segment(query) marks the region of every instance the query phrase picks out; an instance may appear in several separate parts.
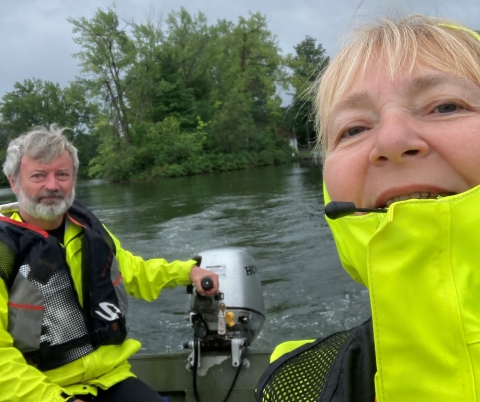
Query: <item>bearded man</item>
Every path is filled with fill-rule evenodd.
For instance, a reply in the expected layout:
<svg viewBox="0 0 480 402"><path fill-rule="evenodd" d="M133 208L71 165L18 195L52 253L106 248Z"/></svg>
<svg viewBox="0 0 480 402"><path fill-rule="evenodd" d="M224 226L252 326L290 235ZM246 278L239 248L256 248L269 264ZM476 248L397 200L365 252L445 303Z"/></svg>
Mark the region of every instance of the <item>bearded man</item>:
<svg viewBox="0 0 480 402"><path fill-rule="evenodd" d="M136 400L156 402L165 400L133 375L127 360L142 347L138 341L127 338L126 314L127 308L127 294L150 301L157 298L162 288L194 283L200 295L211 296L218 291L218 275L197 266L195 260L167 262L159 257L145 261L122 248L119 240L113 236L93 213L75 199L75 186L79 163L76 149L63 134L63 130L53 125L49 128L38 127L10 142L3 169L18 200L18 210L0 218L0 385L2 401L43 402L78 401L117 402ZM204 276L212 277L214 286L206 293L199 284Z"/></svg>

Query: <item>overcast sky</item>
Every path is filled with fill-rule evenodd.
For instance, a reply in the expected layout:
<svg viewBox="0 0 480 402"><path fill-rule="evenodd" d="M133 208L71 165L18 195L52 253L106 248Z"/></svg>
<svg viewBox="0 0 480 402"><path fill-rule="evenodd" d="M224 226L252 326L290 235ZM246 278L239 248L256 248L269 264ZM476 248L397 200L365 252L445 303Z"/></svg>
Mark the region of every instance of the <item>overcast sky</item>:
<svg viewBox="0 0 480 402"><path fill-rule="evenodd" d="M343 34L365 15L381 14L393 6L403 12L416 13L446 17L460 21L473 29L480 29L480 0L364 0L358 12L359 0L178 0L115 0L115 9L121 18L134 19L137 23L145 21L150 9L158 17L167 15L173 10L178 11L182 5L192 14L203 12L209 20L209 24L213 24L219 19L225 19L236 22L239 16L248 17L249 11L266 15L270 30L277 36L279 46L285 54L293 51L293 47L309 35L317 39L331 57L336 53L339 39ZM83 16L91 19L98 8L108 8L114 4L112 0L0 0L0 97L13 89L14 83L33 78L57 82L63 87L79 75L78 60L71 55L79 50L72 38L72 26L67 21L68 17L78 18Z"/></svg>

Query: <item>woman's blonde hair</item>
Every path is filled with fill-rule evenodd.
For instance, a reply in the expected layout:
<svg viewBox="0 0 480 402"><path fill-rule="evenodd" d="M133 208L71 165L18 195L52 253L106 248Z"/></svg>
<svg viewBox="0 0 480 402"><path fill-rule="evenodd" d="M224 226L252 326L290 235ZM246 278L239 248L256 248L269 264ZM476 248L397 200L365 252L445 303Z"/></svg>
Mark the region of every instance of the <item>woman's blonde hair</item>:
<svg viewBox="0 0 480 402"><path fill-rule="evenodd" d="M366 70L381 57L388 63L388 70L392 78L401 70L411 73L417 62L446 73L468 78L480 85L480 35L457 23L438 18L434 18L417 15L411 15L406 17L395 18L387 17L354 30L347 44L332 61L315 83L313 87L317 134L317 147L327 149L327 124L332 111L355 80L361 79Z"/></svg>

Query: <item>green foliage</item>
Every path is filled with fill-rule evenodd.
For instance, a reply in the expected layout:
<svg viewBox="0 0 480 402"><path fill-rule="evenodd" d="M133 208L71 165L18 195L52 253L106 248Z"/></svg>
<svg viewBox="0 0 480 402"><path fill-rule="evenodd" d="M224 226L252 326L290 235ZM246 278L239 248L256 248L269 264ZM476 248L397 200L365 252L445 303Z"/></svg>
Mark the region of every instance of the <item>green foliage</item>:
<svg viewBox="0 0 480 402"><path fill-rule="evenodd" d="M233 90L243 92L250 102L251 112L246 116L253 118L256 127L262 130L276 125L281 114L280 109L281 100L277 93L277 88L284 87L286 83L283 68L284 62L275 36L269 31L265 17L258 13L250 14L248 19L240 17L237 25L222 20L213 29L217 51L215 56L212 74L215 84L213 91L214 98L222 103L227 102Z"/></svg>
<svg viewBox="0 0 480 402"><path fill-rule="evenodd" d="M195 100L193 92L193 89L187 87L183 81L178 80L177 82L169 83L168 89L166 85L154 94L153 93L152 99L155 106L152 107L151 121L160 122L169 117L175 117L184 129L185 128L190 129L195 127L196 116L195 109Z"/></svg>
<svg viewBox="0 0 480 402"><path fill-rule="evenodd" d="M59 124L65 123L66 115L62 109L63 99L63 95L59 85L46 81L44 82L38 79L26 80L22 83L15 83L13 91L6 93L3 97L0 111L2 114L2 129L14 136L19 135L34 126L41 125L49 125L57 121L51 119L59 119Z"/></svg>
<svg viewBox="0 0 480 402"><path fill-rule="evenodd" d="M108 100L114 112L121 133L125 138L127 147L130 141L129 134L129 115L125 94L131 82L124 77L136 57L136 48L125 30L120 25L120 21L114 10L110 9L105 10L99 9L91 20L84 17L77 19L71 18L67 19L73 26L73 33L78 35L73 40L83 49L73 56L79 58L82 72L91 74L95 77L90 80L91 88L96 90Z"/></svg>
<svg viewBox="0 0 480 402"><path fill-rule="evenodd" d="M35 126L48 126L55 123L63 127L69 127L74 133L81 132L92 124L93 119L97 112L97 104L88 101L85 92L80 85L74 83L62 90L59 85L51 82L37 79L26 79L23 83L15 82L13 91L7 92L3 97L0 106L0 112L2 116L1 127L11 137L15 137Z"/></svg>
<svg viewBox="0 0 480 402"><path fill-rule="evenodd" d="M287 63L289 67L293 72L290 78L290 83L293 90L293 100L291 105L287 108L285 118L285 127L290 131L294 132L300 144L309 145L315 140L315 134L312 115L312 104L313 104L309 90L310 85L318 78L327 66L329 62L329 58L326 54L321 44L316 45L316 39L306 35L306 38L295 47L295 54L287 56Z"/></svg>
<svg viewBox="0 0 480 402"><path fill-rule="evenodd" d="M104 178L114 181L120 181L125 180L126 174L123 170L124 170L121 159L123 152L120 141L112 134L115 132L115 128L110 125L108 119L104 118L100 118L96 123L95 129L92 134L98 137L98 140L100 144L97 149L98 153L89 163L89 176L93 177Z"/></svg>
<svg viewBox="0 0 480 402"><path fill-rule="evenodd" d="M79 133L75 137L72 142L78 151L79 164L78 178L89 178L89 164L92 159L97 155L97 148L99 145L98 137L88 134Z"/></svg>
<svg viewBox="0 0 480 402"><path fill-rule="evenodd" d="M301 97L305 87L328 61L322 47L309 37L295 48L296 54L283 57L275 37L269 29L266 17L258 13L251 13L235 22L220 20L210 26L204 13L191 14L183 7L158 23L154 22L153 15L144 23L120 20L114 8L98 9L92 17L70 18L75 43L81 48L74 56L78 59L84 76L62 90L58 84L34 79L15 84L13 91L6 94L0 106L0 151L5 148L10 138L29 129L33 125L54 123L72 128L68 134L78 149L81 162L80 176L101 177L113 181L142 180L162 176L178 176L239 169L288 162L292 156L288 141L277 133L293 131L302 136L303 116L310 99ZM293 88L295 99L284 120L279 91Z"/></svg>
<svg viewBox="0 0 480 402"><path fill-rule="evenodd" d="M252 114L252 103L247 94L239 89L233 88L228 97L225 103L221 105L215 116L211 126L211 142L210 147L225 153L237 153L242 150L249 150L252 146L252 137L255 138L258 130L255 125Z"/></svg>
<svg viewBox="0 0 480 402"><path fill-rule="evenodd" d="M155 156L155 166L166 166L172 164L185 162L196 154L200 154L202 150L201 137L201 133L196 132L190 133L181 131L179 121L172 116L167 118L161 123L152 124L147 136L149 147Z"/></svg>
<svg viewBox="0 0 480 402"><path fill-rule="evenodd" d="M97 142L88 135L93 125L94 120L98 113L98 106L94 99L90 101L87 93L81 84L76 82L71 83L69 87L61 89L59 85L48 81L42 81L38 79L26 80L22 83L14 83L14 90L5 94L0 105L0 111L2 118L0 125L1 134L0 149L6 149L10 140L36 126L48 126L55 123L61 127L67 127L65 134L77 148L79 152L80 166L79 177L83 178L87 177L87 170L88 162L96 153Z"/></svg>
<svg viewBox="0 0 480 402"><path fill-rule="evenodd" d="M190 15L182 6L180 12L173 12L166 18L167 26L167 38L162 49L170 56L171 62L176 68L183 82L188 82L194 81L199 77L204 75L210 64L206 56L211 50L210 34L206 16L202 12L195 16Z"/></svg>
<svg viewBox="0 0 480 402"><path fill-rule="evenodd" d="M7 178L2 172L0 175L0 185L3 186L7 186L9 183ZM3 146L0 150L0 160L3 161L5 160L6 156L6 146L4 149Z"/></svg>

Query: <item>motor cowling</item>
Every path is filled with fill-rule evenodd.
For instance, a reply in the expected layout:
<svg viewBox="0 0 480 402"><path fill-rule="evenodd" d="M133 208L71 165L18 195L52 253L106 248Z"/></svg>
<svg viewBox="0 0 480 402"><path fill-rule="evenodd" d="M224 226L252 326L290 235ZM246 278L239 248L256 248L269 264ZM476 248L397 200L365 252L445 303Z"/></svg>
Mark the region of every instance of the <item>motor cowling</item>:
<svg viewBox="0 0 480 402"><path fill-rule="evenodd" d="M250 345L261 331L265 320L265 314L262 287L254 258L243 248L230 247L214 249L200 252L197 258L200 267L219 274L219 292L213 297L203 297L193 288L191 292L190 309L190 321L194 330L194 335L198 340L198 351L232 351L232 365L238 366L242 349ZM194 343L190 342L191 347L195 352Z"/></svg>

